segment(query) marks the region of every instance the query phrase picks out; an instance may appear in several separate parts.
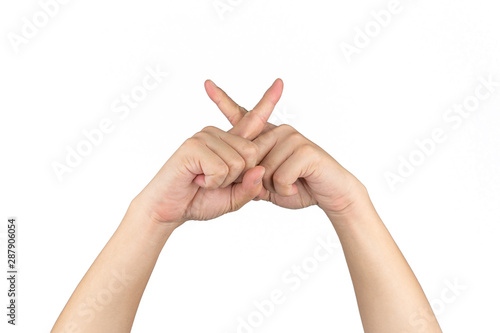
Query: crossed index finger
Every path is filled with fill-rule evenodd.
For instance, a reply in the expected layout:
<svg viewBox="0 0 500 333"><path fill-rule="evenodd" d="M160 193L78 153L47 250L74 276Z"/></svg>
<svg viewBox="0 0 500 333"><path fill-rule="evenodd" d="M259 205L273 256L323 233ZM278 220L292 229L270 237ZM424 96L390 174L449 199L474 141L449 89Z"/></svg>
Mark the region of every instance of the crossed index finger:
<svg viewBox="0 0 500 333"><path fill-rule="evenodd" d="M277 79L273 84L266 92L261 100L252 111L245 114L239 121L229 132L249 140L255 139L264 129L270 116L281 97L283 89L283 82L281 79Z"/></svg>
<svg viewBox="0 0 500 333"><path fill-rule="evenodd" d="M241 107L235 102L220 88L211 80L207 80L205 83L205 88L208 95L211 100L217 105L220 110L230 122L234 127L241 120L246 113L245 109Z"/></svg>

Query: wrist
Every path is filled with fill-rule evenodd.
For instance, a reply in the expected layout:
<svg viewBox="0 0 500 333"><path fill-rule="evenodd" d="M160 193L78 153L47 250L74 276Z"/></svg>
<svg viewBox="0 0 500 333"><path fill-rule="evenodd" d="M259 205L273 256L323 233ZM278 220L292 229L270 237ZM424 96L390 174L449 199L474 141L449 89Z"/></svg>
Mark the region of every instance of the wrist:
<svg viewBox="0 0 500 333"><path fill-rule="evenodd" d="M137 236L142 238L152 245L163 245L176 228L182 224L182 222L177 223L171 222L173 223L160 222L154 219L139 199L137 197L132 200L129 206L122 222L123 226L132 230Z"/></svg>
<svg viewBox="0 0 500 333"><path fill-rule="evenodd" d="M367 188L360 182L354 186L355 188L351 189L351 198L348 205L344 208L336 211L332 211L324 209L324 211L332 223L335 228L350 225L374 216L378 216L370 199Z"/></svg>
<svg viewBox="0 0 500 333"><path fill-rule="evenodd" d="M151 224L168 225L174 229L183 224L186 220L181 218L183 215L178 203L175 207L168 207L173 203L169 203L161 201L162 195L153 193L146 188L133 199L130 205L129 209L131 208L135 211L140 212ZM170 200L164 200L169 202Z"/></svg>

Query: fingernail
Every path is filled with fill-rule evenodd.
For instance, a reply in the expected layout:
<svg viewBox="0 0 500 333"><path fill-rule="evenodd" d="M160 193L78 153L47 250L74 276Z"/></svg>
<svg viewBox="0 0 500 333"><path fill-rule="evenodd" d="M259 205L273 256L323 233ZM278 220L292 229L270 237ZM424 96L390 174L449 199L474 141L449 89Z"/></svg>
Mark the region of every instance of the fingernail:
<svg viewBox="0 0 500 333"><path fill-rule="evenodd" d="M211 80L209 80L210 84L215 87L217 87L215 83Z"/></svg>
<svg viewBox="0 0 500 333"><path fill-rule="evenodd" d="M261 173L261 175L255 180L254 184L257 185L261 183L264 175L265 174L265 170L264 169Z"/></svg>

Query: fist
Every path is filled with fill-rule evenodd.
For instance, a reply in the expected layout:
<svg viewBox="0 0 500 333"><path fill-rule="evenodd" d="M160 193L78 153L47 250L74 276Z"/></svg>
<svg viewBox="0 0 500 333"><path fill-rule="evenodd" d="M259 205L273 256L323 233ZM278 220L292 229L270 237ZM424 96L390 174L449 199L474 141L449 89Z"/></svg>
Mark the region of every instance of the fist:
<svg viewBox="0 0 500 333"><path fill-rule="evenodd" d="M141 208L153 221L163 223L170 223L179 225L188 220L209 220L229 212L236 211L259 194L262 189L261 181L264 174L264 168L256 165L258 154L258 149L255 143L213 127L207 127L184 142L165 164L153 179L138 196L136 200ZM243 180L239 184L234 181L243 174Z"/></svg>

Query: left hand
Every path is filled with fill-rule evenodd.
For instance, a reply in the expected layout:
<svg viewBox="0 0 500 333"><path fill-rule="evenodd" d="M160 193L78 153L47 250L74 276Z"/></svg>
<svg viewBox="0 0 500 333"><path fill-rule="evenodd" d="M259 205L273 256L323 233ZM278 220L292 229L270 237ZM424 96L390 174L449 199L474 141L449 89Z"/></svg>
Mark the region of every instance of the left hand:
<svg viewBox="0 0 500 333"><path fill-rule="evenodd" d="M263 181L264 187L256 200L268 200L281 207L295 209L304 208L316 204L328 214L343 214L359 199L363 199L366 189L358 180L325 151L288 125L277 126L267 123L259 136L253 141L259 148L257 163L266 169ZM269 89L253 111L248 112L237 104L221 89L211 82L207 82L205 86L209 96L217 105L234 127L228 132L244 137L253 132L248 124L255 123L255 110L267 110L263 119L267 119L278 101L283 89L283 83L279 78Z"/></svg>

